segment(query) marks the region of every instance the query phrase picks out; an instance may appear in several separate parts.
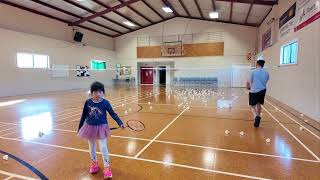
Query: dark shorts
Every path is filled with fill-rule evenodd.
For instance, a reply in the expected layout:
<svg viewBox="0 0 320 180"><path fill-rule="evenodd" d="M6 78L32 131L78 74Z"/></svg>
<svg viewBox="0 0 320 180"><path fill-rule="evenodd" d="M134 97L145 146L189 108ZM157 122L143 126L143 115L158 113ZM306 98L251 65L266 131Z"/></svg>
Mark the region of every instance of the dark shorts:
<svg viewBox="0 0 320 180"><path fill-rule="evenodd" d="M266 89L259 92L255 93L249 93L249 105L253 106L257 104L258 104L258 103L263 105L264 103L265 96L266 92Z"/></svg>

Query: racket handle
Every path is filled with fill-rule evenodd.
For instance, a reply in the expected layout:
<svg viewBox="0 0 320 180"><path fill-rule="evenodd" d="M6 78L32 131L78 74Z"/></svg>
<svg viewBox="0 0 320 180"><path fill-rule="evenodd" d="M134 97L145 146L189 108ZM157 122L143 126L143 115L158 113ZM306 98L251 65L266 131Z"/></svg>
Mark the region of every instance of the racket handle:
<svg viewBox="0 0 320 180"><path fill-rule="evenodd" d="M119 129L116 127L112 127L112 128L109 129L111 130Z"/></svg>

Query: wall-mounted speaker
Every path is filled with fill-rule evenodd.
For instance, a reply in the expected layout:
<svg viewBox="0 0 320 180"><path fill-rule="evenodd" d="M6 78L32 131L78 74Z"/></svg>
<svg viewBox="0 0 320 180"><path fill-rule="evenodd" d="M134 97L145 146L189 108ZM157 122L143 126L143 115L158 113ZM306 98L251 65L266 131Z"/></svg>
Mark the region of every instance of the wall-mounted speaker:
<svg viewBox="0 0 320 180"><path fill-rule="evenodd" d="M76 33L75 31L74 37L74 41L79 42L81 42L83 37L83 33L77 31Z"/></svg>

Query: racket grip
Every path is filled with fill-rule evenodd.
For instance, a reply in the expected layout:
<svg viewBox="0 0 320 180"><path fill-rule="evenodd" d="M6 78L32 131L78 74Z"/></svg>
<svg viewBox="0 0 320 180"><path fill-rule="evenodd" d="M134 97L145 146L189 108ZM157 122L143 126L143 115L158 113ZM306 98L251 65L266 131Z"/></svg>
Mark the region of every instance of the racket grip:
<svg viewBox="0 0 320 180"><path fill-rule="evenodd" d="M109 129L112 130L118 129L119 128L113 127Z"/></svg>

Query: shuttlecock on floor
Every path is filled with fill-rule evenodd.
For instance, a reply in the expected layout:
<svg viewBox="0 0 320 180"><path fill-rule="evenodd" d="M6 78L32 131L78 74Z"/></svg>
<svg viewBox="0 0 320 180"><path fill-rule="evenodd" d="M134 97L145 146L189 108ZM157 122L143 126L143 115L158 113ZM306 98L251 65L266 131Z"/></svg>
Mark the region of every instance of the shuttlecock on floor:
<svg viewBox="0 0 320 180"><path fill-rule="evenodd" d="M225 134L230 134L230 131L229 130L225 130Z"/></svg>
<svg viewBox="0 0 320 180"><path fill-rule="evenodd" d="M9 157L8 155L4 155L3 158L3 160L8 161Z"/></svg>
<svg viewBox="0 0 320 180"><path fill-rule="evenodd" d="M305 128L301 126L300 129L300 131L303 131L304 129Z"/></svg>
<svg viewBox="0 0 320 180"><path fill-rule="evenodd" d="M38 136L41 137L45 134L43 132L39 132Z"/></svg>
<svg viewBox="0 0 320 180"><path fill-rule="evenodd" d="M240 134L241 137L242 135L243 137L244 133L242 130L239 134Z"/></svg>
<svg viewBox="0 0 320 180"><path fill-rule="evenodd" d="M270 143L271 142L270 138L267 138L266 141L268 143Z"/></svg>

